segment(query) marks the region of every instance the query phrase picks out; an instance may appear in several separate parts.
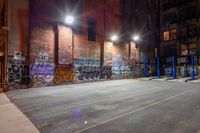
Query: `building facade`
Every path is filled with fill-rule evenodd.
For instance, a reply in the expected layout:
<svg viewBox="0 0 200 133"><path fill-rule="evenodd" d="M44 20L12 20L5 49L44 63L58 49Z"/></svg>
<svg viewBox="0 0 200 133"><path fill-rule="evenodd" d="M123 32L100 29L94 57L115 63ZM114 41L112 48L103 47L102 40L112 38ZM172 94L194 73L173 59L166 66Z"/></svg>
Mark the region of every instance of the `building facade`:
<svg viewBox="0 0 200 133"><path fill-rule="evenodd" d="M143 64L143 58L146 57L149 66L148 68L150 73L148 74L151 76L155 75L156 65L155 58L158 53L159 46L160 42L159 37L160 39L159 24L160 26L159 17L160 17L159 12L159 0L125 0L127 1L122 1L123 3L122 11L123 27L123 33L125 33L125 37L124 40L129 40L133 41L132 38L135 35L139 35L140 38L139 41L135 42L136 44L136 48L140 50L141 63L142 62Z"/></svg>
<svg viewBox="0 0 200 133"><path fill-rule="evenodd" d="M1 83L11 88L24 88L62 84L74 82L84 82L110 79L138 77L142 74L140 65L144 56L151 60L154 58L154 50L158 45L156 38L157 34L156 25L156 20L155 11L157 14L156 1L152 0L146 1L137 1L136 4L132 1L110 0L78 0L75 2L72 0L50 0L47 2L39 0L3 0L6 8L0 13L9 14L3 16L6 23L6 28L1 29L6 29L5 38L5 44L1 44L1 59L2 68L1 71ZM136 46L136 42L133 42L132 37L133 33L141 34L140 49ZM69 25L64 22L67 15L72 15L74 18L74 23ZM115 34L119 37L117 41L111 41L110 37ZM147 6L143 9L138 6L143 7L144 2ZM135 11L131 6L138 7Z"/></svg>
<svg viewBox="0 0 200 133"><path fill-rule="evenodd" d="M161 23L160 27L161 35L161 43L160 45L163 64L166 67L165 72L166 75L170 75L170 67L171 57L175 55L175 60L177 68L176 67L177 75L180 76L184 76L184 67L188 66L188 74L191 74L191 56L194 55L195 57L195 69L197 76L198 74L199 54L199 45L200 47L199 40L199 25L200 23L199 18L200 1L198 0L163 0L160 5L161 5L160 11L161 17Z"/></svg>

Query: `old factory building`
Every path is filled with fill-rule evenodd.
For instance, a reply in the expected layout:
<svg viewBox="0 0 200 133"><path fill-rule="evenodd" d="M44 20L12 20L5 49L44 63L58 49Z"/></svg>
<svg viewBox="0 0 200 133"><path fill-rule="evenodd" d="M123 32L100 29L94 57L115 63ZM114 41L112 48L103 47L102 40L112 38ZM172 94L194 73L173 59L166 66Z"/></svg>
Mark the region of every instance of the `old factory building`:
<svg viewBox="0 0 200 133"><path fill-rule="evenodd" d="M40 86L45 86L75 82L83 82L92 81L121 78L130 78L142 75L142 68L144 67L143 60L146 59L149 64L148 69L149 75L155 74L155 51L159 46L159 2L156 0L125 0L127 1L118 0L48 0L48 2L44 0L0 0L0 27L0 65L1 69L0 74L0 80L1 88L26 88ZM134 41L133 36L139 36L138 41ZM70 20L74 23L65 22Z"/></svg>

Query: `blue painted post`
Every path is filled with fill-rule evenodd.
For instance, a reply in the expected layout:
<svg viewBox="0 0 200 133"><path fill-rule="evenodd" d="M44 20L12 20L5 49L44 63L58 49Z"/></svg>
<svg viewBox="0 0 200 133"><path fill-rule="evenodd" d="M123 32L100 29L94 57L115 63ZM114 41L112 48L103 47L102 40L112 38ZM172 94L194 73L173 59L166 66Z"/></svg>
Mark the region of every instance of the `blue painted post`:
<svg viewBox="0 0 200 133"><path fill-rule="evenodd" d="M191 56L192 66L192 80L196 79L195 78L195 74L194 65L195 64L194 61L194 55Z"/></svg>
<svg viewBox="0 0 200 133"><path fill-rule="evenodd" d="M176 74L175 63L175 57L173 55L172 59L173 67L173 78L175 79L176 78Z"/></svg>
<svg viewBox="0 0 200 133"><path fill-rule="evenodd" d="M160 64L159 57L157 57L157 77L160 78Z"/></svg>
<svg viewBox="0 0 200 133"><path fill-rule="evenodd" d="M187 77L188 75L187 67L187 63L185 63L184 68L184 77Z"/></svg>
<svg viewBox="0 0 200 133"><path fill-rule="evenodd" d="M144 77L147 77L147 61L145 56L144 59Z"/></svg>
<svg viewBox="0 0 200 133"><path fill-rule="evenodd" d="M171 77L173 77L173 57L171 57Z"/></svg>

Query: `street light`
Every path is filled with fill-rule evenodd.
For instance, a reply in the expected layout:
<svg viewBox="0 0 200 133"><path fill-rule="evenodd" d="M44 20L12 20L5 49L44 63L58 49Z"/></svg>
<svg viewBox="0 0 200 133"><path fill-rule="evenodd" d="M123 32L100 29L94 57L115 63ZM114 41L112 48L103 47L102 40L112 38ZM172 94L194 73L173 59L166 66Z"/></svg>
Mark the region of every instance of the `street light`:
<svg viewBox="0 0 200 133"><path fill-rule="evenodd" d="M68 15L65 19L65 23L70 25L74 23L74 17L69 15L69 17Z"/></svg>
<svg viewBox="0 0 200 133"><path fill-rule="evenodd" d="M112 43L113 42L118 40L118 36L116 35L112 35L111 38Z"/></svg>
<svg viewBox="0 0 200 133"><path fill-rule="evenodd" d="M136 35L132 37L134 38L132 39L135 41L137 41L141 38L137 35Z"/></svg>

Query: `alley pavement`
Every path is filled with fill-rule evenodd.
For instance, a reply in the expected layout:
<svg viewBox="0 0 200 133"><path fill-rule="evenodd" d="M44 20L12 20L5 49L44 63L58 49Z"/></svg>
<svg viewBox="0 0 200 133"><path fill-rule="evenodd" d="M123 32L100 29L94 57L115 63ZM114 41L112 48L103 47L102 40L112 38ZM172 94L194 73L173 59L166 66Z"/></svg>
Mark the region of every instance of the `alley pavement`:
<svg viewBox="0 0 200 133"><path fill-rule="evenodd" d="M57 86L11 91L6 93L10 100L15 103L18 108L23 112L42 133L200 133L200 84L181 82L174 82L146 81L128 79L126 80L116 80L110 81L89 83Z"/></svg>

